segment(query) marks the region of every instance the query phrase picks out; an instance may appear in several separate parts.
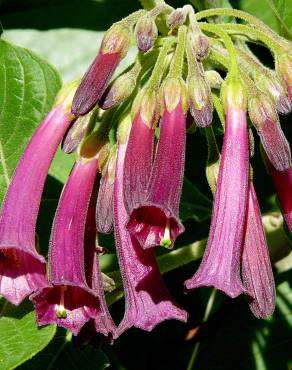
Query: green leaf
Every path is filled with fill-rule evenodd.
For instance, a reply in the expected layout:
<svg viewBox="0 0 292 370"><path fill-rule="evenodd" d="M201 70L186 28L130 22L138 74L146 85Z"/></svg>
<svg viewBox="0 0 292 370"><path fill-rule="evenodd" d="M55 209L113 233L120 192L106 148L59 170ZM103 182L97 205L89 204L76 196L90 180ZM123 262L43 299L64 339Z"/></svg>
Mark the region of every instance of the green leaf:
<svg viewBox="0 0 292 370"><path fill-rule="evenodd" d="M0 79L1 83L0 96L0 187L0 201L2 200L14 170L27 143L37 125L49 110L60 87L60 79L56 70L45 61L30 51L13 45L3 40L0 40Z"/></svg>
<svg viewBox="0 0 292 370"><path fill-rule="evenodd" d="M31 312L19 319L8 317L2 317L0 320L0 366L1 370L7 370L14 369L35 355L45 347L51 341L54 336L56 331L56 327L52 325L38 328L35 323L35 316L34 312Z"/></svg>
<svg viewBox="0 0 292 370"><path fill-rule="evenodd" d="M72 344L72 335L64 330L59 328L55 337L47 347L31 360L20 367L19 370L38 370L42 369L51 370L80 370L78 369L87 370L104 370L110 365L107 357L101 350L96 350L91 346L87 345L84 349L80 349Z"/></svg>

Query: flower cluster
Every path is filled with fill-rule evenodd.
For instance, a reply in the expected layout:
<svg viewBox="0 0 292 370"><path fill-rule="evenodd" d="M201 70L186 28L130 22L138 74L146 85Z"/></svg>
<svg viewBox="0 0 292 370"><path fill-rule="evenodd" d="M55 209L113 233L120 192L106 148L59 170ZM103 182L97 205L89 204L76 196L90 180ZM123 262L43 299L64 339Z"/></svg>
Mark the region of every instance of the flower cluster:
<svg viewBox="0 0 292 370"><path fill-rule="evenodd" d="M86 323L90 322L98 333L113 339L132 326L148 330L167 319L187 320L187 313L174 302L163 281L155 257L154 246L173 248L176 239L184 230L179 214L185 158L186 133L198 126L206 136L210 151L218 151L212 126L214 106L222 120L224 136L222 149L215 163L207 167L207 178L214 196L210 234L201 264L193 276L184 283L186 291L205 286L215 287L233 298L245 293L254 316L261 318L272 314L275 304L275 288L269 254L253 180L253 172L250 164L251 148L247 113L260 138L264 162L272 178L287 225L292 231L292 173L290 149L279 122L278 114L290 113L292 105L292 45L273 32L259 20L245 13L229 9L212 9L195 14L191 6L175 9L162 2L151 10L138 11L112 26L105 34L98 55L80 82L74 82L62 89L52 110L39 126L25 150L16 170L2 207L0 219L0 294L17 306L28 295L35 306L38 325L54 323L69 329L76 335ZM47 272L45 258L37 252L35 229L43 188L50 164L60 143L66 153L76 152L76 162L61 194L51 233ZM113 227L115 235L117 252L125 294L125 314L118 326L113 322L105 300L104 288L112 283L99 270L99 255L104 252L97 242L98 233L110 233ZM249 41L260 42L273 52L276 70L267 69L252 53L245 42L247 36ZM134 63L110 82L116 68L130 47L133 34L139 51ZM227 23L210 24L199 20L223 14L245 19L247 24Z"/></svg>

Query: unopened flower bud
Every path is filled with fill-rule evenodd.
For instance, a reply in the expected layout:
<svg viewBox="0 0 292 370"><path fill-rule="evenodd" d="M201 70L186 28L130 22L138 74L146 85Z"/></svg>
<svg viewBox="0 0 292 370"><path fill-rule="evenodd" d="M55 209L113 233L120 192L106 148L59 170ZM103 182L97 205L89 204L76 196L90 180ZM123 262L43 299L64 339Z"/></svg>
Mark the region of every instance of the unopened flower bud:
<svg viewBox="0 0 292 370"><path fill-rule="evenodd" d="M290 54L286 53L286 54L279 55L276 61L276 68L277 72L280 77L285 83L287 87L288 91L288 95L292 104L292 57L290 52Z"/></svg>
<svg viewBox="0 0 292 370"><path fill-rule="evenodd" d="M208 70L210 71L205 71L205 75L209 85L210 85L211 88L220 89L223 82L223 80L219 73L217 71L213 70Z"/></svg>
<svg viewBox="0 0 292 370"><path fill-rule="evenodd" d="M186 19L187 12L182 8L178 8L171 12L167 19L167 25L170 29L174 29L179 27L179 26L183 25Z"/></svg>
<svg viewBox="0 0 292 370"><path fill-rule="evenodd" d="M267 75L260 73L255 76L255 81L258 88L264 93L269 95L276 105L277 111L282 114L288 114L292 109L290 100L285 89L279 80L276 75L272 74Z"/></svg>
<svg viewBox="0 0 292 370"><path fill-rule="evenodd" d="M263 94L250 97L248 105L250 119L257 130L266 153L273 166L279 171L283 171L291 166L291 155L288 141L287 141L279 123L278 116L273 103L271 99Z"/></svg>
<svg viewBox="0 0 292 370"><path fill-rule="evenodd" d="M188 89L190 104L190 109L193 116L197 125L202 128L209 126L212 122L213 116L213 106L210 87L203 75L195 75L188 78Z"/></svg>
<svg viewBox="0 0 292 370"><path fill-rule="evenodd" d="M151 16L147 15L145 15L140 18L136 24L135 31L137 45L139 50L143 52L146 52L152 48L156 39L158 35L158 32L157 27L155 21Z"/></svg>
<svg viewBox="0 0 292 370"><path fill-rule="evenodd" d="M61 146L63 151L68 154L69 154L75 151L77 147L85 136L91 131L95 123L96 115L96 111L92 111L87 114L88 115L82 116L80 116L73 124L66 135L63 141Z"/></svg>
<svg viewBox="0 0 292 370"><path fill-rule="evenodd" d="M192 36L192 42L194 51L197 59L200 60L201 60L207 57L209 52L209 48L210 48L208 37L206 36L201 32L194 32Z"/></svg>
<svg viewBox="0 0 292 370"><path fill-rule="evenodd" d="M130 44L131 33L130 28L125 25L119 23L114 25L105 33L100 50L97 56L82 79L74 97L72 105L72 113L76 116L84 115L90 111L97 103L100 99L104 92L117 66L121 60L126 54L129 48Z"/></svg>
<svg viewBox="0 0 292 370"><path fill-rule="evenodd" d="M113 107L121 103L127 99L131 95L135 88L136 84L136 78L129 72L118 77L109 87L105 92L99 103L100 107L105 110Z"/></svg>

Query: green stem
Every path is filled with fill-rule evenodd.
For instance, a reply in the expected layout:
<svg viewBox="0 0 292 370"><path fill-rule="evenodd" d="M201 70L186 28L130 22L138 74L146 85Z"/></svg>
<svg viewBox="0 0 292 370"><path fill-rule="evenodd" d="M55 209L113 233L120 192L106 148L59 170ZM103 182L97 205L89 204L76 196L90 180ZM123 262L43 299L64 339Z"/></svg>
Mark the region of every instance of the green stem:
<svg viewBox="0 0 292 370"><path fill-rule="evenodd" d="M237 24L219 24L216 26L222 27L226 30L228 31L237 32L240 34L247 35L251 36L251 38L255 38L259 40L263 43L275 54L276 54L280 53L284 51L283 47L276 42L271 38L262 32L255 28L247 25Z"/></svg>
<svg viewBox="0 0 292 370"><path fill-rule="evenodd" d="M229 35L221 28L217 25L213 25L205 23L200 23L200 27L202 31L203 30L213 33L217 34L222 40L225 46L228 51L230 60L229 65L229 76L232 77L237 77L238 75L238 70L237 55L235 47Z"/></svg>
<svg viewBox="0 0 292 370"><path fill-rule="evenodd" d="M142 9L135 12L124 18L119 22L117 23L122 23L130 27L131 27L137 22L140 17L146 14L146 11Z"/></svg>
<svg viewBox="0 0 292 370"><path fill-rule="evenodd" d="M223 128L224 128L225 122L225 113L223 107L223 106L220 99L217 95L213 94L212 93L212 97L213 103L218 115Z"/></svg>
<svg viewBox="0 0 292 370"><path fill-rule="evenodd" d="M208 155L207 162L209 165L213 164L218 161L220 157L220 153L217 144L216 139L212 126L209 126L204 130L205 132L208 148Z"/></svg>
<svg viewBox="0 0 292 370"><path fill-rule="evenodd" d="M216 295L216 289L213 289L208 300L204 315L202 322L202 324L208 321L209 318L212 311L213 306L215 301ZM190 360L188 364L187 370L193 370L195 361L199 350L200 344L200 342L197 342L194 347Z"/></svg>
<svg viewBox="0 0 292 370"><path fill-rule="evenodd" d="M178 38L177 45L174 56L173 61L170 68L169 77L173 77L173 78L177 77L181 77L182 72L183 68L184 59L186 43L187 27L185 26L180 26L178 32Z"/></svg>
<svg viewBox="0 0 292 370"><path fill-rule="evenodd" d="M217 15L222 15L231 16L244 20L249 23L256 26L260 31L261 29L261 33L267 34L267 32L270 36L270 39L276 41L276 40L284 44L289 48L290 48L289 43L284 39L274 32L268 27L262 21L255 17L243 11L234 9L226 8L218 8L214 9L206 10L196 13L196 19L199 20L205 18L211 17Z"/></svg>
<svg viewBox="0 0 292 370"><path fill-rule="evenodd" d="M164 44L162 47L158 57L151 76L148 83L147 87L152 90L152 89L156 91L159 86L161 79L165 66L168 53L170 49L174 42L174 38L169 38Z"/></svg>

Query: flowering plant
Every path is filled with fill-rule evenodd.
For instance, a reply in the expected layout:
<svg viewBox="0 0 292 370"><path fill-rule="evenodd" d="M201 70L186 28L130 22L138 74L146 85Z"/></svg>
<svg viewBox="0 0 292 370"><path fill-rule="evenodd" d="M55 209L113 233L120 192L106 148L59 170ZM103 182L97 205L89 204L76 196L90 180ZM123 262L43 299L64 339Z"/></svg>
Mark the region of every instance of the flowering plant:
<svg viewBox="0 0 292 370"><path fill-rule="evenodd" d="M71 81L59 89L57 73L42 61L34 62L46 69L42 76L56 82L51 94L56 96L52 107L45 109L37 118L45 116L27 143L17 165L7 171L8 139L4 134L0 142L0 155L7 188L0 212L0 295L16 307L28 297L35 312L36 334L52 327L52 338L57 326L66 330L66 342L103 347L110 355L114 344L133 327L150 332L165 320L177 320L186 341L195 341L195 346L188 361L188 370L194 366L200 343L209 343L199 335L220 311L239 302L246 306L257 319L273 318L277 296L272 265L290 254L292 225L292 170L289 133L279 116L289 116L292 106L292 45L287 34L283 37L258 18L244 11L210 4L184 4L176 8L162 0L142 0L143 7L114 22L104 34L97 55L81 79ZM53 217L47 253L43 249L42 227L37 227L41 212L48 211L42 201L50 186L46 181L59 156L70 158L72 169L66 178ZM25 72L24 51L20 51L1 39L3 79L17 79L20 72L15 69L10 77L7 61L17 57ZM9 125L15 114L13 96L19 87L3 85L0 89L0 98L4 95L0 123ZM262 216L258 199L265 199L261 194L261 176L268 184L270 196L273 185L276 196L265 208L267 215ZM116 70L131 48L135 50L135 56L125 69ZM206 308L203 318L195 313L197 301ZM166 284L163 274L171 271L170 283ZM268 51L269 63L260 55L262 50ZM42 102L33 90L31 101ZM116 304L124 296L123 310ZM114 261L107 266L108 256ZM191 330L192 321L198 326ZM174 290L172 282L180 286ZM16 366L26 360L20 359Z"/></svg>

